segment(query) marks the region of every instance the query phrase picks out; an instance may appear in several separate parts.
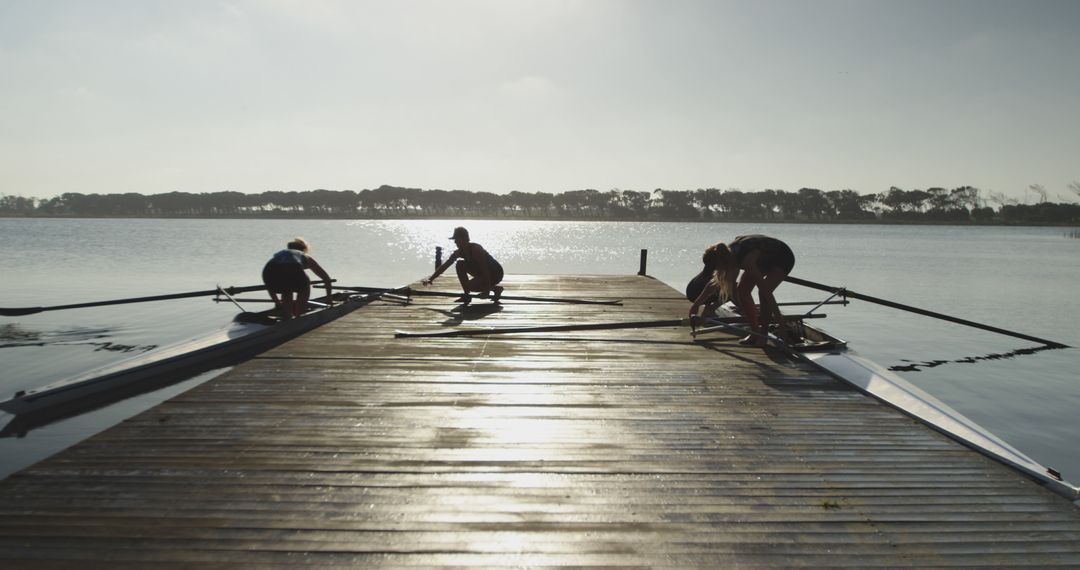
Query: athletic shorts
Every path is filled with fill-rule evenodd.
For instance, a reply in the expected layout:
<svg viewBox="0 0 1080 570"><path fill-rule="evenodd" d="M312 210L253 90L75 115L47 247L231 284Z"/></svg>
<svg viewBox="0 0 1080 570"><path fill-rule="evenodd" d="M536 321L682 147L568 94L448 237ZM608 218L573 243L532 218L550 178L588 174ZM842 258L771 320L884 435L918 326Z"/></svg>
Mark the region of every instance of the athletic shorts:
<svg viewBox="0 0 1080 570"><path fill-rule="evenodd" d="M795 258L792 251L784 242L774 239L769 239L760 246L760 253L757 262L759 271L763 273L767 272L771 269L781 269L786 275L790 273L794 266L795 262Z"/></svg>
<svg viewBox="0 0 1080 570"><path fill-rule="evenodd" d="M297 293L310 287L310 281L304 269L297 264L269 263L263 267L262 278L269 291L275 293Z"/></svg>

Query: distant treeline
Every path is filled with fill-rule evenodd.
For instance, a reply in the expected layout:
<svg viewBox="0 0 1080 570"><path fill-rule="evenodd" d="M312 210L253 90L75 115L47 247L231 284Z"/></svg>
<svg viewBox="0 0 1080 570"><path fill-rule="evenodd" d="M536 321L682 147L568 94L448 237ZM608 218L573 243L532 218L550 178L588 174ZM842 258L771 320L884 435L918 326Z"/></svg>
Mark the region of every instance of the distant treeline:
<svg viewBox="0 0 1080 570"><path fill-rule="evenodd" d="M807 187L791 193L783 190L741 191L736 189L656 190L649 192L615 189L604 192L591 189L552 193L510 192L506 194L460 190L426 190L385 185L371 190L270 191L254 194L226 191L206 193L173 192L153 195L65 193L55 198L39 199L0 195L0 217L167 217L208 218L472 218L527 219L809 222L876 222L979 224L1035 224L1080 225L1080 204L1041 201L1035 204L1018 204L994 193L984 197L979 189L968 186L951 189L904 190L894 187L880 194L859 194L852 190L824 191Z"/></svg>

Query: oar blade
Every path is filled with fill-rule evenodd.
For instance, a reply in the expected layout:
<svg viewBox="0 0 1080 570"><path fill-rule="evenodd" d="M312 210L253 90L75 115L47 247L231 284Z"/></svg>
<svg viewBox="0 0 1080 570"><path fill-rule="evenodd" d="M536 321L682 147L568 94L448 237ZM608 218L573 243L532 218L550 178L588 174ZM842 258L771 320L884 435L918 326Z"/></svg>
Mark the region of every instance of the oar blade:
<svg viewBox="0 0 1080 570"><path fill-rule="evenodd" d="M5 316L19 316L39 313L47 309L43 307L27 307L23 308L0 308L0 315Z"/></svg>

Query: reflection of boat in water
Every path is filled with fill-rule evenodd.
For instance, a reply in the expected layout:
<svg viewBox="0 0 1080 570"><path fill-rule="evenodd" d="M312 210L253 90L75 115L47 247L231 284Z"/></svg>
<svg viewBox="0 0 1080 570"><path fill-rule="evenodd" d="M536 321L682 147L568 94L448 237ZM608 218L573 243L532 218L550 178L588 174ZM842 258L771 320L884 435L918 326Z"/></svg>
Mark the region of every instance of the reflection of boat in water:
<svg viewBox="0 0 1080 570"><path fill-rule="evenodd" d="M378 293L363 295L348 293L335 293L333 306L327 306L325 296L310 301L311 310L295 319L281 319L274 309L237 315L235 322L211 334L170 346L107 366L33 390L21 391L7 400L0 402L0 410L17 415L0 433L5 436L20 435L29 429L88 411L176 383L201 373L232 365L344 315L379 297Z"/></svg>
<svg viewBox="0 0 1080 570"><path fill-rule="evenodd" d="M849 347L847 342L807 323L800 316L785 317L785 326L790 342L784 342L772 335L772 341L795 356L914 418L966 446L1020 471L1044 486L1074 501L1080 498L1080 489L1064 480L1060 473L1041 464L1005 442L986 429L926 392L908 382L893 372L860 355ZM737 332L729 325L719 323L711 330ZM823 316L809 314L802 317Z"/></svg>

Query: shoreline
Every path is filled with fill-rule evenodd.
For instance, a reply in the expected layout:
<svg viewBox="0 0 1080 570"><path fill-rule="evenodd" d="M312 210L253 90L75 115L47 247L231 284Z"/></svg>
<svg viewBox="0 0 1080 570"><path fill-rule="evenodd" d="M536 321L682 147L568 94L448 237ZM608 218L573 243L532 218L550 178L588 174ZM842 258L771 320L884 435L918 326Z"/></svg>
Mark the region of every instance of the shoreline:
<svg viewBox="0 0 1080 570"><path fill-rule="evenodd" d="M1080 227L1080 223L1072 224L1051 223L969 222L962 223L943 221L919 220L768 220L749 218L716 219L642 218L583 218L516 216L450 216L428 215L404 216L322 216L288 215L216 216L132 216L110 215L95 216L87 215L28 215L24 216L0 215L0 219L114 219L123 220L146 219L192 220L323 220L372 221L445 220L517 221L530 222L594 222L623 223L630 222L653 223L722 223L745 224L780 224L845 225L983 227L1049 227L1072 228Z"/></svg>

